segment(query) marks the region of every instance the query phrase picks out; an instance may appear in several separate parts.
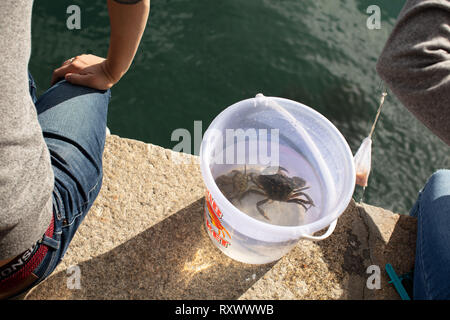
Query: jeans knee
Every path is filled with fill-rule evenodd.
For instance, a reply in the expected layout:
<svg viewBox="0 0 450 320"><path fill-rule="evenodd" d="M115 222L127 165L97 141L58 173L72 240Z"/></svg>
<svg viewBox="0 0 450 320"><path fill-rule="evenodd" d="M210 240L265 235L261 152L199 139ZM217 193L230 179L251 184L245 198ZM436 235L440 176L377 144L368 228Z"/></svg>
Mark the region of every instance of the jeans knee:
<svg viewBox="0 0 450 320"><path fill-rule="evenodd" d="M436 171L429 179L426 185L435 185L448 184L450 181L450 170L444 169L443 169Z"/></svg>
<svg viewBox="0 0 450 320"><path fill-rule="evenodd" d="M63 79L56 83L51 89L54 87L58 87L60 91L63 90L67 93L69 94L73 94L76 96L87 94L96 93L100 94L105 95L109 98L111 97L111 89L102 90L89 87L86 86L73 84Z"/></svg>
<svg viewBox="0 0 450 320"><path fill-rule="evenodd" d="M439 170L433 174L429 179L421 193L420 198L421 205L430 206L437 199L445 197L445 198L449 198L450 194L450 170Z"/></svg>

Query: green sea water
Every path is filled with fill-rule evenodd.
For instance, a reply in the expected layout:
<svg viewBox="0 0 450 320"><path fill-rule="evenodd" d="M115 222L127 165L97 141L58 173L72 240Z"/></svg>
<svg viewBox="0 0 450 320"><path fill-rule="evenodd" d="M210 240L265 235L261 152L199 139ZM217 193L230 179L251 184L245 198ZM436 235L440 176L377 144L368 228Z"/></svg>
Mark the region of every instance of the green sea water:
<svg viewBox="0 0 450 320"><path fill-rule="evenodd" d="M304 103L326 116L343 134L354 153L368 133L375 116L381 91L381 81L375 71L376 61L391 31L404 2L399 0L194 0L152 0L149 22L134 62L129 71L113 89L107 124L113 134L159 145L171 149L179 142L171 140L171 133L178 128L185 128L194 134L194 121L202 121L204 132L217 114L233 103L262 93L267 96L279 96ZM407 213L427 179L438 168L450 168L449 147L432 134L419 122L390 94L387 100L373 139L372 172L364 198L365 202L401 213ZM37 82L39 94L47 89L53 70L68 58L84 53L106 56L110 30L106 0L35 0L33 14L31 71ZM81 30L67 30L67 7L74 4L81 8ZM366 11L371 4L381 7L381 30L368 30L366 23L369 15ZM361 192L357 190L354 197L359 200Z"/></svg>

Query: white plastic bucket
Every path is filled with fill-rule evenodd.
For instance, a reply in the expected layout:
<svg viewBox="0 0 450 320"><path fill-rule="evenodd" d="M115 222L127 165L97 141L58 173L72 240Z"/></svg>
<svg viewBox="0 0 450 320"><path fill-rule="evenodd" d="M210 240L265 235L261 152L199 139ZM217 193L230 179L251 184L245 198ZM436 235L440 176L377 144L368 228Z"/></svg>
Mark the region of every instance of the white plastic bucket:
<svg viewBox="0 0 450 320"><path fill-rule="evenodd" d="M352 152L345 139L333 124L319 113L309 107L294 101L273 97L267 98L259 94L256 98L241 101L227 108L215 118L204 135L200 152L201 171L207 189L204 214L206 229L214 244L228 256L238 261L253 264L269 263L280 258L292 249L301 238L315 241L325 239L333 232L339 216L344 212L350 201L354 190L356 177ZM256 132L271 132L278 129L278 136L275 142L279 142L278 165L291 171L300 171L304 179L312 183L309 191L316 205L307 211L303 224L292 226L275 225L252 217L236 208L222 193L215 182L215 178L238 167L242 169L243 165L227 161L226 150L236 147L236 139L226 139L228 130L256 130ZM297 154L310 163L306 171L304 164L296 159ZM313 236L314 233L328 227L327 231L320 237ZM250 140L245 140L246 151L250 150ZM236 151L232 160L237 161ZM282 108L284 112L279 113L278 107ZM249 161L249 156L245 155L245 161Z"/></svg>

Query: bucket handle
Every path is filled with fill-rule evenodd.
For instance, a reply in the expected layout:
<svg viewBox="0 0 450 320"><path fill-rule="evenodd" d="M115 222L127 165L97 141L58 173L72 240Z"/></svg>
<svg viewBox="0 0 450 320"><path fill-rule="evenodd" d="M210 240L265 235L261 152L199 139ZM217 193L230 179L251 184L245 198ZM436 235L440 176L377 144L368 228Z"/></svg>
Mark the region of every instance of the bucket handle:
<svg viewBox="0 0 450 320"><path fill-rule="evenodd" d="M314 241L320 241L325 239L331 235L335 229L337 224L338 219L336 219L328 226L328 230L323 235L319 236L306 235L302 236L302 240L303 239Z"/></svg>

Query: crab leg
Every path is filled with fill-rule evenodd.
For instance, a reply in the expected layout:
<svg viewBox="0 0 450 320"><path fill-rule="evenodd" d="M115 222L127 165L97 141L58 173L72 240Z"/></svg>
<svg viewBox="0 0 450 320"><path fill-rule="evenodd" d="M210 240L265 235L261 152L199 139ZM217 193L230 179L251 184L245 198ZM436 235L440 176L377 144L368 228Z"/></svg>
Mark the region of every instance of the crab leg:
<svg viewBox="0 0 450 320"><path fill-rule="evenodd" d="M256 206L259 213L265 217L263 218L265 218L270 221L270 218L266 215L264 211L260 206L268 202L272 202L273 201L269 199L266 199L262 200L258 202L257 202Z"/></svg>
<svg viewBox="0 0 450 320"><path fill-rule="evenodd" d="M291 196L290 198L293 198L299 196L304 196L308 201L307 203L311 205L311 206L315 206L314 203L314 202L311 197L307 194L298 190L299 191L294 191ZM304 190L303 188L302 190Z"/></svg>
<svg viewBox="0 0 450 320"><path fill-rule="evenodd" d="M306 211L310 208L308 208L306 207L305 203L307 204L311 204L303 201L305 200L297 199L291 199L286 202L291 203L295 203L299 204L304 207Z"/></svg>
<svg viewBox="0 0 450 320"><path fill-rule="evenodd" d="M278 173L281 173L283 171L287 173L289 173L289 171L283 167L279 166Z"/></svg>
<svg viewBox="0 0 450 320"><path fill-rule="evenodd" d="M300 192L308 189L311 187L307 186L309 187L305 187L294 189L292 192L292 194L301 193L303 192Z"/></svg>

